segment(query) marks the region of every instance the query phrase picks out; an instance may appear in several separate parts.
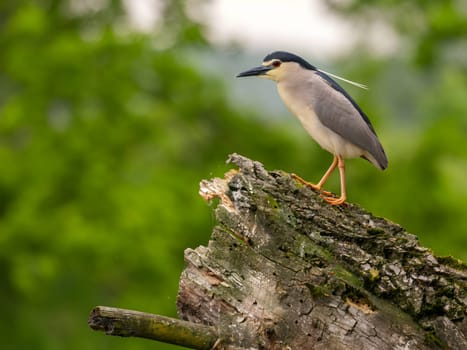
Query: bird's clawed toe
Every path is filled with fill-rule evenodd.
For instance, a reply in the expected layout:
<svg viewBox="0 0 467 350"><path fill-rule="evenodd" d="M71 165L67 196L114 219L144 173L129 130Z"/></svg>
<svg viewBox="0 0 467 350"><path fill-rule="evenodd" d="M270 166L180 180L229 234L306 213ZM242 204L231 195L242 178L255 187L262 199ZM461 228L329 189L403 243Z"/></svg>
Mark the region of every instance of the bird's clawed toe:
<svg viewBox="0 0 467 350"><path fill-rule="evenodd" d="M314 184L305 180L299 176L293 173L291 174L292 178L293 178L304 185L311 188L312 189L316 191L321 191L321 188Z"/></svg>
<svg viewBox="0 0 467 350"><path fill-rule="evenodd" d="M330 196L326 196L322 194L321 193L320 197L328 203L332 205L340 205L345 203L346 199L346 197L344 196L340 196L342 197L337 198Z"/></svg>
<svg viewBox="0 0 467 350"><path fill-rule="evenodd" d="M329 203L334 204L340 204L344 202L345 202L345 197L341 202L341 198L336 198L334 193L324 190L319 186L305 180L299 176L293 173L290 175L296 180L306 186L309 187L315 191L320 192L320 195L323 199Z"/></svg>
<svg viewBox="0 0 467 350"><path fill-rule="evenodd" d="M334 195L335 194L329 191L324 190L320 190L320 193L321 197L326 196L326 197L335 198L333 197Z"/></svg>
<svg viewBox="0 0 467 350"><path fill-rule="evenodd" d="M329 191L324 190L319 186L305 180L296 174L290 174L293 178L302 184L306 186L311 188L313 190L319 192L321 197L325 199L328 203L327 197L330 201L335 201L336 199L335 194Z"/></svg>

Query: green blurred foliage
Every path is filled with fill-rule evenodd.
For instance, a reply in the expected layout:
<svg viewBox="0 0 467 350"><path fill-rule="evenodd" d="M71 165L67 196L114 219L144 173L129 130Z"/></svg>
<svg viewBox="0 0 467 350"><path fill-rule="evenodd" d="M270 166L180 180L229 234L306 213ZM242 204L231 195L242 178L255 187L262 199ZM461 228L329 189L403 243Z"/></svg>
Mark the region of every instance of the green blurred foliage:
<svg viewBox="0 0 467 350"><path fill-rule="evenodd" d="M85 322L92 306L103 304L175 316L178 278L183 267L183 249L207 243L214 221L209 207L197 196L199 180L220 175L229 168L223 163L228 153L237 152L261 161L269 168L280 168L298 173L311 180L318 179L332 159L303 134L297 135L276 122L268 125L252 111L231 106L222 80L199 69L185 54L191 49L214 51L204 39L203 28L188 17L183 1L165 1L157 31L148 35L132 33L125 25L125 14L120 1L103 1L104 8L87 1L22 0L0 2L0 243L0 270L3 276L0 288L0 335L4 349L141 349L155 346L143 340L108 337L90 330ZM427 15L426 37L432 41L419 44L420 38L398 24L401 32L419 48L399 60L357 62L343 67L371 81L371 93L356 95L376 125L390 158L390 168L381 174L362 160L348 161L349 200L358 202L380 215L387 216L409 228L438 253L451 254L466 260L467 192L464 177L467 172L467 78L465 62L456 58L460 48L447 39L459 40L456 30L433 34L428 23L437 22L436 31L458 14L447 9ZM372 2L353 2L356 16L363 11L361 5L376 7ZM402 1L392 1L391 13L404 12ZM165 344L157 345L161 349L176 348ZM337 190L335 176L329 187ZM397 85L406 80L406 90ZM452 54L445 52L447 40Z"/></svg>
<svg viewBox="0 0 467 350"><path fill-rule="evenodd" d="M209 49L202 36L200 26L187 19L182 2L167 1L158 33L150 36L132 34L120 24L124 12L117 1L104 8L77 13L67 1L2 2L0 6L0 165L0 265L3 279L0 289L0 335L4 349L136 349L151 346L148 342L107 337L89 329L86 322L89 311L96 305L106 304L175 316L178 279L183 267L183 250L208 241L213 221L211 210L198 195L198 183L203 178L220 175L229 168L224 164L227 154L235 151L265 160L275 157L286 160L289 152L300 153L291 137L278 129L264 129L251 112L236 110L229 105L221 79L205 74L189 63L184 54L188 48ZM257 138L258 130L263 130L267 138ZM283 164L293 165L293 158ZM161 344L158 348L174 348Z"/></svg>

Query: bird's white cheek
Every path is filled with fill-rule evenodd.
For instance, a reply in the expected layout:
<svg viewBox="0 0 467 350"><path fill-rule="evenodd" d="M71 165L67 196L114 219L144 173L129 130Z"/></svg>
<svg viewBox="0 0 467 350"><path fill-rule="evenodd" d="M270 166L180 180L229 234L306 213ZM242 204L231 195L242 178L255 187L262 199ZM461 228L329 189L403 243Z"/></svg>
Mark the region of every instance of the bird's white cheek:
<svg viewBox="0 0 467 350"><path fill-rule="evenodd" d="M275 81L275 78L271 75L269 74L271 73L267 73L259 76L259 77L266 79Z"/></svg>
<svg viewBox="0 0 467 350"><path fill-rule="evenodd" d="M281 77L281 72L279 70L275 69L268 71L264 77L266 77L266 78L276 82L279 82Z"/></svg>

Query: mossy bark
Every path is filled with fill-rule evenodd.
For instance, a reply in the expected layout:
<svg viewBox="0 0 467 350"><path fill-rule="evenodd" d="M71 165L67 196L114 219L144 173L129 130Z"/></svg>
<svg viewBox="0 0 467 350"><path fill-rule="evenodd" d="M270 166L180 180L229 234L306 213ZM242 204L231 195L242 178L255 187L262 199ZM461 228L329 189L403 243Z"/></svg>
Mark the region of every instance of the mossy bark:
<svg viewBox="0 0 467 350"><path fill-rule="evenodd" d="M451 258L437 258L427 249L420 246L415 236L408 233L399 225L375 216L355 205L332 206L323 201L316 192L295 182L289 174L278 171L268 171L259 163L235 154L229 158L239 169L226 174L224 179L217 178L201 183L200 193L206 200L219 200L215 213L218 222L207 247L185 250L186 267L181 277L177 305L181 319L215 327L221 340L218 344L218 348L233 349L467 349L466 289L467 281L466 265Z"/></svg>
<svg viewBox="0 0 467 350"><path fill-rule="evenodd" d="M92 310L88 320L88 325L94 330L99 331L103 331L108 335L124 337L136 337L154 340L201 350L210 350L219 338L214 327L189 322L153 314L131 310L102 306L97 306Z"/></svg>

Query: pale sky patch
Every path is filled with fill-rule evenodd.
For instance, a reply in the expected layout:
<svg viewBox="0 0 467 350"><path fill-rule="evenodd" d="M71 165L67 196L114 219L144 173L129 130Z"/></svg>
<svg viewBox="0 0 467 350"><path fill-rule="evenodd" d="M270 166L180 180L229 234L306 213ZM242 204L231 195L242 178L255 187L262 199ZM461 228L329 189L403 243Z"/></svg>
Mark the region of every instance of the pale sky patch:
<svg viewBox="0 0 467 350"><path fill-rule="evenodd" d="M315 0L212 0L204 1L188 0L187 5L191 14L206 25L208 38L214 45L225 45L234 42L249 51L266 52L279 49L294 52L300 55L311 56L318 60L327 60L344 54L355 48L357 42L364 42L372 51L376 55L385 55L393 53L398 47L398 37L389 26L381 20L373 20L367 24L364 19L359 23L339 16L328 9L323 1ZM156 30L161 10L161 2L157 0L125 0L131 22L134 28L144 31Z"/></svg>

